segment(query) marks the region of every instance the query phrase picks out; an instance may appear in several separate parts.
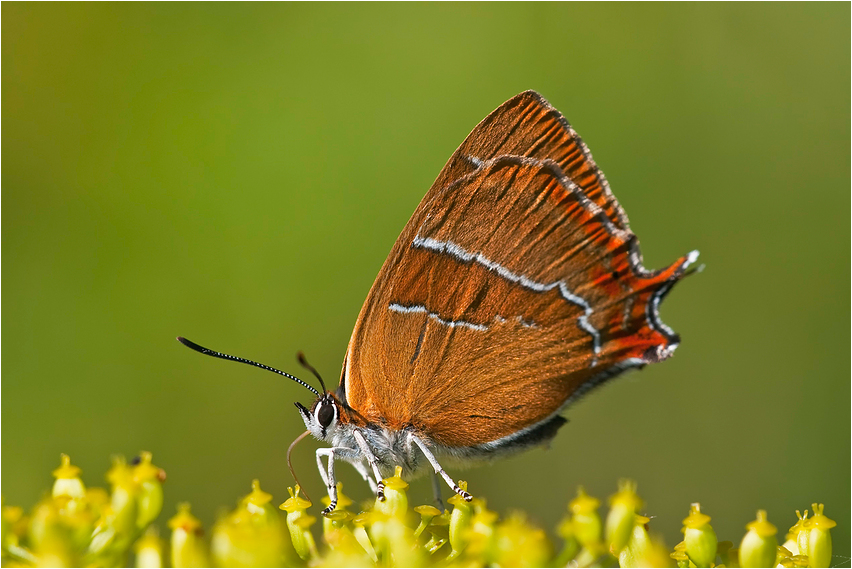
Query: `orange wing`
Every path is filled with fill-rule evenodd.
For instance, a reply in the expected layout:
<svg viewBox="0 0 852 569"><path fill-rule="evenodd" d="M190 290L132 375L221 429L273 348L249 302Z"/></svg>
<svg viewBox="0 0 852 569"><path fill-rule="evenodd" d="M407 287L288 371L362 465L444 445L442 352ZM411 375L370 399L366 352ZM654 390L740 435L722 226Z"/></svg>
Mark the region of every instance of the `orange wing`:
<svg viewBox="0 0 852 569"><path fill-rule="evenodd" d="M581 142L560 115L536 94L527 91L509 101L482 122L455 153L402 232L370 292L355 327L345 361L341 386L348 404L365 419L394 429L411 428L421 435L447 446L471 446L494 441L550 418L571 398L624 369L667 358L679 340L657 317L658 304L695 256L685 256L663 271L651 273L642 268L636 238L627 227L627 220ZM546 149L560 161L540 155ZM584 187L565 174L571 170Z"/></svg>
<svg viewBox="0 0 852 569"><path fill-rule="evenodd" d="M560 113L535 91L530 90L519 94L503 104L479 123L450 158L425 198L476 169L476 160L483 161L502 155L521 156L553 160L573 183L580 187L587 198L603 209L613 224L622 229L628 229L628 218L612 194L605 177L595 163L586 145Z"/></svg>

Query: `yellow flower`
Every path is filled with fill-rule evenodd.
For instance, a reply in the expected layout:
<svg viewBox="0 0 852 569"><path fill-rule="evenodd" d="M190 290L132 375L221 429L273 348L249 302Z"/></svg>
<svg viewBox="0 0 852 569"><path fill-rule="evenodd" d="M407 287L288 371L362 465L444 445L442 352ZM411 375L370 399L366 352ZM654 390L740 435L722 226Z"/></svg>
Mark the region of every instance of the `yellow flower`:
<svg viewBox="0 0 852 569"><path fill-rule="evenodd" d="M300 488L297 484L294 489L288 486L288 491L291 497L278 507L287 512L286 522L295 551L304 561L318 556L316 545L310 527L317 519L308 515L304 511L313 504L311 502L299 496Z"/></svg>
<svg viewBox="0 0 852 569"><path fill-rule="evenodd" d="M808 510L805 510L803 516L799 510L796 510L797 522L789 530L786 536L786 540L783 546L786 549L793 555L797 555L800 551L798 545L798 540L807 523L808 514ZM805 553L807 549L806 542L807 538L807 535L801 536L805 543ZM803 533L807 534L807 530Z"/></svg>
<svg viewBox="0 0 852 569"><path fill-rule="evenodd" d="M422 505L414 508L415 512L421 516L420 522L414 533L415 537L419 537L422 533L429 525L433 518L441 514L441 510L431 505Z"/></svg>
<svg viewBox="0 0 852 569"><path fill-rule="evenodd" d="M691 505L689 516L683 520L684 530L684 541L686 545L686 552L693 564L697 567L711 567L715 560L717 549L717 537L709 523L710 517L700 512L700 503L695 503Z"/></svg>
<svg viewBox="0 0 852 569"><path fill-rule="evenodd" d="M451 513L446 510L432 519L427 528L430 535L430 539L423 547L426 552L433 555L443 547L449 540L449 529Z"/></svg>
<svg viewBox="0 0 852 569"><path fill-rule="evenodd" d="M646 525L650 522L649 518L637 514L635 517L634 526L627 544L618 555L619 563L620 567L642 567L653 566L648 564L647 559L652 549L652 543L647 532Z"/></svg>
<svg viewBox="0 0 852 569"><path fill-rule="evenodd" d="M459 556L467 546L469 541L469 536L468 531L470 527L472 516L472 508L470 503L466 501L460 495L456 494L447 501L454 507L450 516L449 531L449 540L452 549L446 560L451 561ZM467 481L459 481L458 485L463 491L467 491Z"/></svg>
<svg viewBox="0 0 852 569"><path fill-rule="evenodd" d="M832 556L832 542L830 529L836 526L836 522L824 515L824 505L815 503L811 505L815 515L805 524L808 529L808 547L807 552L800 551L800 553L807 554L810 567L829 567Z"/></svg>
<svg viewBox="0 0 852 569"><path fill-rule="evenodd" d="M495 512L488 509L485 500L480 498L474 498L470 503L474 512L467 534L469 542L466 551L469 556L481 559L489 565L494 558L496 535L496 528L499 515Z"/></svg>
<svg viewBox="0 0 852 569"><path fill-rule="evenodd" d="M172 531L171 538L171 565L176 568L189 567L204 567L208 565L201 537L202 530L200 521L191 514L189 503L180 503L178 507L178 513L167 522Z"/></svg>
<svg viewBox="0 0 852 569"><path fill-rule="evenodd" d="M776 558L777 540L775 536L777 532L776 527L768 521L764 510L758 510L757 518L745 526L749 531L742 540L739 550L740 567L770 567Z"/></svg>
<svg viewBox="0 0 852 569"><path fill-rule="evenodd" d="M496 565L504 567L535 567L544 566L551 555L551 547L544 531L527 523L524 515L516 511L497 526L495 531L493 560Z"/></svg>
<svg viewBox="0 0 852 569"><path fill-rule="evenodd" d="M113 465L107 473L107 479L110 483L111 487L110 505L113 518L111 525L119 532L128 533L136 529L138 516L139 486L133 479L133 471L126 463L123 457L115 456L113 460Z"/></svg>
<svg viewBox="0 0 852 569"><path fill-rule="evenodd" d="M136 568L159 568L163 566L163 560L162 556L163 550L163 544L156 526L150 526L143 536L138 540L134 546L134 550L136 555Z"/></svg>
<svg viewBox="0 0 852 569"><path fill-rule="evenodd" d="M137 496L138 508L137 527L141 529L146 527L158 516L162 509L163 499L162 481L165 480L165 472L152 464L152 453L143 451L140 455L139 463L134 466L132 470L133 481L140 487Z"/></svg>
<svg viewBox="0 0 852 569"><path fill-rule="evenodd" d="M383 565L392 565L406 567L421 566L423 562L423 551L415 546L416 542L412 530L403 523L404 513L398 511L393 515L388 515L374 509L368 521L370 525L370 533L371 541L378 555L379 563Z"/></svg>
<svg viewBox="0 0 852 569"><path fill-rule="evenodd" d="M252 483L252 492L239 500L237 508L220 519L213 528L211 543L211 554L216 565L221 566L254 567L279 566L284 562L285 542L279 514L271 505L272 496L260 489L259 481L255 479Z"/></svg>
<svg viewBox="0 0 852 569"><path fill-rule="evenodd" d="M342 489L343 485L342 482L337 482L337 505L335 510L327 515L323 516L323 531L326 536L329 532L333 532L341 527L345 523L355 516L346 509L354 503L348 496L344 494ZM321 501L326 507L330 505L330 498L327 496L322 496ZM342 515L336 515L339 511Z"/></svg>
<svg viewBox="0 0 852 569"><path fill-rule="evenodd" d="M566 541L561 552L552 558L553 546L544 531L528 523L523 513L513 513L503 520L480 497L468 502L458 495L450 499L451 512L424 505L409 510L406 484L397 466L394 475L384 480L386 501L366 502L357 516L346 509L353 504L338 485L337 509L323 519L324 552L319 552L311 530L318 519L306 513L311 504L298 487L288 489L291 497L279 507L287 513L284 520L271 504L272 498L255 479L232 511L221 514L213 528L209 551L202 538L201 524L183 503L168 523L171 530L170 560L173 567L215 566L380 566L450 566L454 567L527 566L668 566L674 559L679 567L712 567L718 555L723 567L826 567L832 559L831 529L838 524L825 516L823 504L813 504L814 517L797 513L798 521L789 531L785 545L777 547L776 529L760 510L737 550L728 542L717 542L709 517L694 503L683 523L684 539L670 556L661 541L649 532L650 519L636 513L643 506L631 481L621 481L604 524L598 514L599 502L579 488L556 532ZM21 508L2 505L2 566L75 566L98 567L125 566L132 547L138 567L161 567L165 551L154 527L148 527L161 508L164 472L151 463L151 453L143 453L133 467L117 457L107 475L112 492L83 486L79 470L64 454L51 492L37 504L29 518Z"/></svg>
<svg viewBox="0 0 852 569"><path fill-rule="evenodd" d="M406 490L410 485L401 479L402 470L402 466L396 466L394 475L383 480L385 488L384 493L384 500L376 499L374 508L378 511L389 516L400 517L404 517L408 509L408 502Z"/></svg>
<svg viewBox="0 0 852 569"><path fill-rule="evenodd" d="M808 510L805 510L803 515L795 525L791 529L791 533L798 525L798 530L796 534L796 547L797 551L790 551L795 554L797 553L806 555L808 551L809 525Z"/></svg>
<svg viewBox="0 0 852 569"><path fill-rule="evenodd" d="M619 482L619 491L610 498L610 510L606 520L605 532L606 540L612 554L617 555L626 544L632 532L637 511L642 505L642 501L636 493L636 483L630 480L624 479Z"/></svg>
<svg viewBox="0 0 852 569"><path fill-rule="evenodd" d="M353 529L353 534L358 542L375 564L378 562L378 555L366 530L366 525L373 522L373 512L365 512L352 519Z"/></svg>
<svg viewBox="0 0 852 569"><path fill-rule="evenodd" d="M63 453L61 456L61 466L53 471L53 475L56 479L53 486L52 493L52 497L67 496L73 500L82 499L85 495L85 487L79 476L81 471L78 467L72 465L69 456Z"/></svg>
<svg viewBox="0 0 852 569"><path fill-rule="evenodd" d="M690 566L688 555L686 553L686 545L684 542L680 542L674 547L674 551L669 556L676 561L678 568L686 568Z"/></svg>
<svg viewBox="0 0 852 569"><path fill-rule="evenodd" d="M569 503L569 509L572 514L572 527L573 533L580 545L587 547L598 543L600 539L602 525L600 517L597 512L600 503L599 499L587 495L582 486L578 487L577 496Z"/></svg>

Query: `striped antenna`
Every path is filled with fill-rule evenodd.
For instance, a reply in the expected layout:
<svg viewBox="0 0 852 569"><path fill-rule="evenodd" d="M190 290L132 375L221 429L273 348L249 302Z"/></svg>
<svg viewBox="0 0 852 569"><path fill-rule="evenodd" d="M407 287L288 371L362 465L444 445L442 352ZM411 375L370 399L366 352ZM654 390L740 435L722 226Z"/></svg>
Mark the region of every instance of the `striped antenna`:
<svg viewBox="0 0 852 569"><path fill-rule="evenodd" d="M218 358L246 364L257 367L279 374L292 380L306 388L318 396L322 395L317 390L302 380L293 375L287 373L277 369L254 361L239 357L230 355L212 350L201 346L183 337L178 336L177 340L184 345L200 353Z"/></svg>

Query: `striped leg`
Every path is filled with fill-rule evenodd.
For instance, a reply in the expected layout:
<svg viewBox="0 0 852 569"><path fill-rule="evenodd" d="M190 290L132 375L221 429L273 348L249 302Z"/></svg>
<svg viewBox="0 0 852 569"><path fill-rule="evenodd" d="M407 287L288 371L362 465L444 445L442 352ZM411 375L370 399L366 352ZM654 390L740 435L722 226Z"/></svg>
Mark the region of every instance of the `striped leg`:
<svg viewBox="0 0 852 569"><path fill-rule="evenodd" d="M376 492L377 498L381 501L385 501L384 491L385 485L375 457L366 440L362 434L357 429L353 432L355 440L367 461L370 465L373 471L376 481Z"/></svg>
<svg viewBox="0 0 852 569"><path fill-rule="evenodd" d="M414 435L410 433L411 440L418 446L432 466L436 474L441 476L448 485L452 488L454 492L460 496L466 501L471 501L473 497L467 492L461 489L445 471L432 453L428 448L424 442Z"/></svg>
<svg viewBox="0 0 852 569"><path fill-rule="evenodd" d="M326 485L330 502L329 506L320 513L325 516L332 512L337 507L338 498L336 484L336 480L334 472L334 455L335 451L352 450L345 447L334 447L330 448L319 448L316 452L318 467L321 477ZM327 475L324 470L322 462L322 456L326 456L328 460L327 471Z"/></svg>

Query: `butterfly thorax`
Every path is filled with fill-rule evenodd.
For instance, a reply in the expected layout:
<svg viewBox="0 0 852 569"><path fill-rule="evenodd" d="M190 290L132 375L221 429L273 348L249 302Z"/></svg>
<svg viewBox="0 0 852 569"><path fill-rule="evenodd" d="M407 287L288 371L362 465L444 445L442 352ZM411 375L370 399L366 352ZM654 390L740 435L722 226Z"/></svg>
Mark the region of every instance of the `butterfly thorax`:
<svg viewBox="0 0 852 569"><path fill-rule="evenodd" d="M383 477L393 476L396 465L403 467L403 477L410 479L427 471L428 463L412 440L413 429L396 429L377 423L371 422L360 413L341 402L333 393L325 393L318 397L309 409L297 404L306 427L315 438L332 445L338 457L352 463L363 462L367 459L356 439L356 431L360 434L374 456Z"/></svg>
<svg viewBox="0 0 852 569"><path fill-rule="evenodd" d="M350 462L360 462L366 460L355 439L355 431L359 432L365 439L376 459L377 465L383 477L393 476L396 465L403 467L402 477L406 479L414 478L428 471L428 464L410 437L410 432L405 430L399 431L389 429L376 425L370 425L363 427L352 424L342 424L335 431L331 443L334 447L344 447L352 449L353 453L343 453L341 457Z"/></svg>

